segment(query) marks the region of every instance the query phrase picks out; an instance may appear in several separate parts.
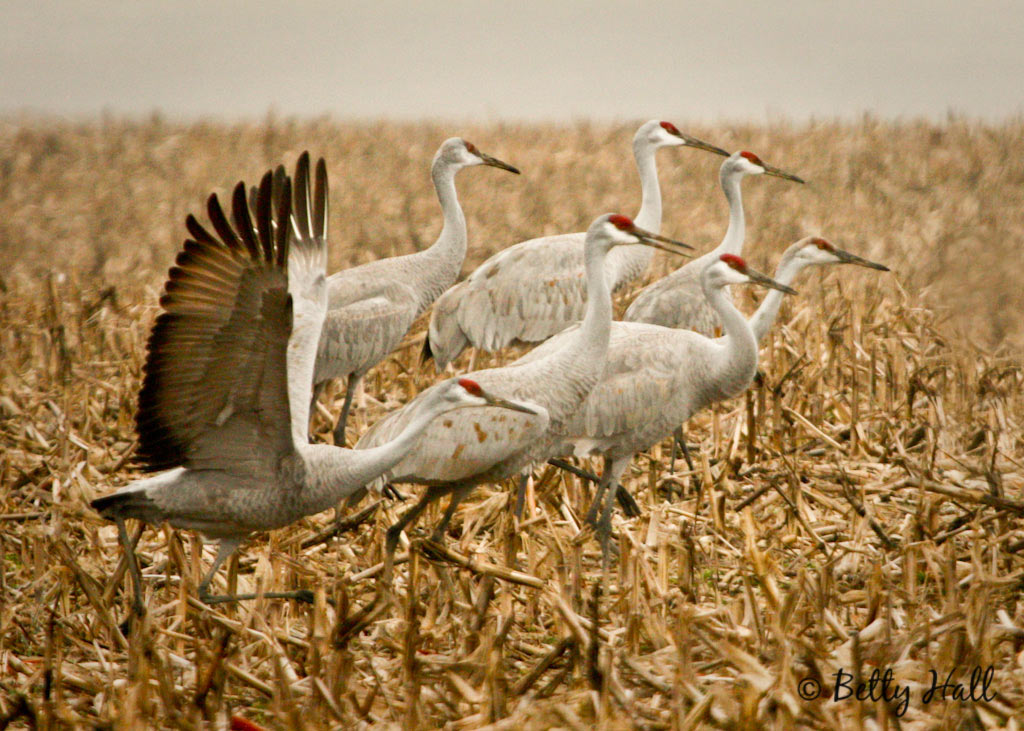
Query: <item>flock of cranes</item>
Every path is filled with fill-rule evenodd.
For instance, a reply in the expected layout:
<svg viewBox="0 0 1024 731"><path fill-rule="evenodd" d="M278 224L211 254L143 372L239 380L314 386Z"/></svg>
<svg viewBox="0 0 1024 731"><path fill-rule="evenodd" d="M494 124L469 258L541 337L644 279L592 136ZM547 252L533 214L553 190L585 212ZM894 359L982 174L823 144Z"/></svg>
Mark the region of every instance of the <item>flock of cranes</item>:
<svg viewBox="0 0 1024 731"><path fill-rule="evenodd" d="M189 237L170 272L150 339L137 411L138 463L149 475L91 503L102 516L116 522L133 580L136 612L143 612L142 581L125 525L126 518L195 530L220 543L216 558L198 588L206 602L246 599L250 595L216 596L209 590L216 571L250 533L282 527L367 488L407 482L424 486L421 499L386 532L386 577L401 535L429 504L448 495L451 501L433 536L439 540L462 499L477 485L520 476L520 490L532 467L556 456L601 455L605 468L586 519L596 527L607 561L614 496L625 494L619 482L633 455L671 434L697 410L745 391L757 372L758 342L770 328L793 278L808 265L851 264L887 269L809 236L786 250L774 279L751 269L741 257L745 230L740 184L745 175L767 174L802 184L801 178L766 164L750 152L729 153L682 133L670 123L653 120L639 127L632 143L643 194L636 219L613 213L597 217L585 233L532 239L497 253L456 285L467 250L466 222L456 196L455 175L462 168L480 164L520 172L458 137L443 142L430 169L445 221L439 238L426 250L326 275L328 192L326 165L301 155L291 176L281 167L267 173L247 197L245 183L236 185L228 212L214 193L206 206L212 232L189 215ZM660 235L662 207L655 160L657 149L670 146L692 147L724 156L720 178L731 212L722 244L642 291L620 323L612 320L612 293L643 273L655 247L682 256L691 247ZM470 345L490 352L514 342L545 342L506 366L444 379L376 423L349 450L342 447L354 390L364 375L398 346L412 322L434 303L424 350L441 370ZM331 378L346 378L346 395L332 444L310 444L310 410ZM731 303L727 287L744 282L771 289L749 320ZM303 592L264 595L303 598Z"/></svg>

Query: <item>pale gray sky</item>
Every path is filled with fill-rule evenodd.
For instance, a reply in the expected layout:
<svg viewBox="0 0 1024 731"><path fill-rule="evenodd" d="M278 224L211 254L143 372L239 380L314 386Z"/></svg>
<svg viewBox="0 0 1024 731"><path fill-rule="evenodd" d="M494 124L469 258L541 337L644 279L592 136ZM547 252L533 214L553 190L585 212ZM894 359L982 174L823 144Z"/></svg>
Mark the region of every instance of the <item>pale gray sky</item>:
<svg viewBox="0 0 1024 731"><path fill-rule="evenodd" d="M882 116L944 117L948 110L994 120L1024 113L1024 3L1017 0L858 0L776 0L772 3L746 0L619 2L612 0L456 0L434 3L391 0L360 2L237 0L128 1L100 0L6 0L0 3L0 114L22 109L85 116L104 110L141 115L157 109L173 117L212 115L227 119L259 117L271 109L283 115L418 119L632 119L655 116L694 120L853 116L869 110Z"/></svg>

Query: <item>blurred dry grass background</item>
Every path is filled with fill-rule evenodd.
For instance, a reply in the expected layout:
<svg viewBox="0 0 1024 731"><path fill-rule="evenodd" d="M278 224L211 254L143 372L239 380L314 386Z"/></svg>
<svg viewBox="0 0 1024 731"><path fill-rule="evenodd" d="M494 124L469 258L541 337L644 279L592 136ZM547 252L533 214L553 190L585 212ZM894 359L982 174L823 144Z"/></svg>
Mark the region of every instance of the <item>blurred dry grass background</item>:
<svg viewBox="0 0 1024 731"><path fill-rule="evenodd" d="M412 560L395 576L399 602L360 635L339 642L338 623L372 596L383 531L404 505L384 505L340 539L315 540L331 521L325 513L249 543L231 578L243 587L316 589L314 607L266 601L210 609L194 602L202 550L191 536L168 529L144 531L140 544L149 606L147 622L124 637L116 626L128 608L116 532L88 510L87 501L130 480L134 406L145 342L164 276L183 238L185 214L202 211L204 197L308 150L327 158L332 184L331 269L429 246L441 226L427 165L441 139L456 133L525 171L519 178L486 168L463 171L457 182L471 233L467 270L501 247L533 236L584 229L598 212L635 212L640 196L628 143L635 125L521 125L351 124L273 119L247 124L0 119L0 424L0 553L0 725L215 728L232 715L274 728L323 728L361 724L464 728L701 727L1008 727L1024 719L1024 529L1024 411L1021 398L1024 290L1018 283L1024 227L1024 123L827 123L683 127L685 131L729 149L747 149L812 181L805 188L769 178L745 181L748 259L769 273L786 245L810 232L892 267L891 276L843 268L805 272L762 354L764 381L747 396L692 421L688 438L702 447L698 474L669 469L667 448L637 458L626 479L646 515L616 524L621 554L594 612L592 588L602 580L596 542L575 538L590 486L547 469L537 472L525 525L512 525L506 489L484 487L454 521L449 547L476 562L470 570L405 547ZM902 684L993 666L995 700L923 704L917 684L905 716L894 703L801 701L798 682L813 677L829 688L839 667L866 676L891 667ZM686 150L658 154L665 208L663 231L705 251L720 239L728 216L717 182L718 158ZM403 349L371 373L349 437L438 377L417 365L422 322ZM518 584L500 577L502 567L519 570Z"/></svg>

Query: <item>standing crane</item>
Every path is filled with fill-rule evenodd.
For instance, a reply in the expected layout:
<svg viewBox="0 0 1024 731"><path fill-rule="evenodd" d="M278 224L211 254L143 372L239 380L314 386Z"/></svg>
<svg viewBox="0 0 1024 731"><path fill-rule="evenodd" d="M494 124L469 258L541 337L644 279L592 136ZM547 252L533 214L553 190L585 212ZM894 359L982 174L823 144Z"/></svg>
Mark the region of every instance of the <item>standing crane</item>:
<svg viewBox="0 0 1024 731"><path fill-rule="evenodd" d="M741 184L744 176L765 174L800 183L806 182L797 176L766 164L754 152L742 151L733 154L724 161L720 169L720 183L729 206L729 223L724 237L716 248L684 265L672 273L641 290L623 316L623 321L644 322L672 328L693 330L708 336L714 335L718 320L715 312L702 290L701 276L709 263L717 261L723 253L741 256L745 237L745 219L742 201Z"/></svg>
<svg viewBox="0 0 1024 731"><path fill-rule="evenodd" d="M365 374L398 346L416 318L443 292L454 283L460 272L467 250L466 222L457 198L454 175L464 167L486 165L518 174L518 169L480 151L472 144L460 138L450 138L441 144L432 162L431 175L444 217L443 229L433 246L417 253L379 260L335 273L328 278L328 310L317 351L314 378L314 404L329 379L347 378L344 405L334 430L334 444L344 445L347 420L356 388Z"/></svg>
<svg viewBox="0 0 1024 731"><path fill-rule="evenodd" d="M190 235L169 274L159 314L150 336L136 420L139 440L136 457L145 472L155 472L91 503L102 516L116 522L133 577L136 613L143 614L141 575L124 525L127 518L195 530L220 543L216 559L199 586L199 598L208 603L249 598L253 596L212 596L208 588L217 570L251 532L278 528L333 505L397 463L435 416L459 407L487 405L523 410L530 407L495 398L470 379L451 379L437 386L413 420L375 449L358 451L308 443L308 408L317 344L328 301L325 281L328 178L322 158L317 165L315 188L311 190L307 152L297 163L294 187L282 168L262 178L251 213L242 182L235 188L230 222L215 193L208 199L208 211L216 236L189 215L187 225ZM283 592L265 594L277 598L304 598L303 593Z"/></svg>
<svg viewBox="0 0 1024 731"><path fill-rule="evenodd" d="M425 432L414 449L381 476L384 481L395 483L418 483L426 486L420 501L387 530L385 559L389 565L402 532L429 504L451 493L450 503L433 536L439 540L460 501L479 483L499 481L518 473L537 460L549 430L572 418L601 373L607 348L612 314L611 295L605 270L605 261L613 247L639 243L677 253L688 247L637 227L628 217L608 213L595 220L587 230L584 256L588 294L585 317L572 336L561 340L561 347L548 350L546 358L474 372L467 376L487 387L533 405L543 415L524 415L487 409L437 420ZM425 390L404 407L379 420L359 441L356 449L373 448L392 438L416 418L437 387Z"/></svg>
<svg viewBox="0 0 1024 731"><path fill-rule="evenodd" d="M740 393L751 384L757 368L757 344L751 328L723 290L730 284L755 283L794 295L795 291L749 268L743 259L733 254L724 254L706 264L700 278L704 293L723 323L725 335L714 340L695 332L642 323L612 322L607 361L598 383L571 417L552 429L548 441L551 450L545 457L573 454L580 457L600 453L604 458L604 469L587 521L593 524L602 499L608 491L597 527L606 558L611 528L611 510L621 477L635 453L649 448L701 408ZM574 337L575 328L569 328L520 359L525 365L562 349L567 340Z"/></svg>
<svg viewBox="0 0 1024 731"><path fill-rule="evenodd" d="M516 341L535 342L542 341L582 318L588 291L584 263L585 233L573 233L533 239L510 246L489 258L464 280L441 295L435 303L424 348L424 358L432 358L440 371L468 346L493 352ZM669 122L650 120L638 129L633 140L633 151L640 177L642 193L641 207L635 218L636 226L655 233L661 232L662 204L655 155L660 147L685 146L728 156L726 151L685 134ZM635 279L646 269L653 254L649 247L625 246L609 256L605 279L613 292Z"/></svg>
<svg viewBox="0 0 1024 731"><path fill-rule="evenodd" d="M800 183L806 182L799 177L764 163L755 153L741 150L729 156L720 167L720 183L729 207L729 223L723 239L716 248L681 267L671 274L644 288L629 306L623 317L623 321L644 322L679 329L688 329L710 336L719 335L718 318L702 291L701 274L709 263L717 261L722 254L741 255L745 237L745 216L742 201L741 183L745 176L765 174ZM680 448L690 470L694 468L681 426L674 432L673 453L674 465L677 444Z"/></svg>

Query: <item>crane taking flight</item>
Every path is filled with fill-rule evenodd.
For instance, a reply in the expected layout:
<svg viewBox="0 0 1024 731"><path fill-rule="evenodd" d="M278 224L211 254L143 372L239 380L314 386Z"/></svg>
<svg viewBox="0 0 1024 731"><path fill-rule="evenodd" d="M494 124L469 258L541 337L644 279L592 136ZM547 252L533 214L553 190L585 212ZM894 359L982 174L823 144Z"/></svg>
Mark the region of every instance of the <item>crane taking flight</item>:
<svg viewBox="0 0 1024 731"><path fill-rule="evenodd" d="M190 235L169 274L159 314L150 336L136 420L139 440L136 456L144 471L155 472L91 503L102 516L117 523L133 577L136 613L143 613L141 577L123 522L129 518L194 530L220 542L216 559L199 586L199 597L207 602L252 598L247 596L212 596L208 588L218 568L250 533L280 527L332 506L391 467L410 449L435 415L466 405L525 408L493 397L470 379L450 379L437 387L416 417L376 449L359 451L308 443L308 407L317 343L326 310L327 175L323 159L317 164L315 188L311 188L308 153L299 157L293 185L283 169L264 175L251 213L242 182L234 190L230 222L215 193L208 199L208 211L216 236L189 215L187 225ZM266 593L265 597L303 597L303 593Z"/></svg>

